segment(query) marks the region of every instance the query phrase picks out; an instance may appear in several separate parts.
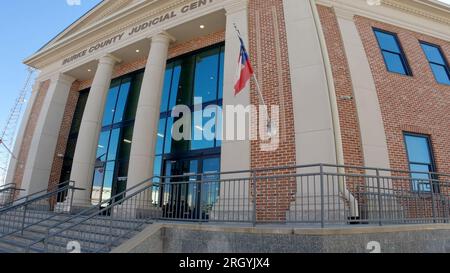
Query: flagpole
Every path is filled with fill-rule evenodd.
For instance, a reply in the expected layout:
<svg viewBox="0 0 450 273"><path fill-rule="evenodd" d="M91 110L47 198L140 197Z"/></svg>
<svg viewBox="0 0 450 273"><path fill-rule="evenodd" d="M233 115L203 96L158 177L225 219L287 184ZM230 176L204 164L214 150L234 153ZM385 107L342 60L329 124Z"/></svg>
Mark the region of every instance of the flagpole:
<svg viewBox="0 0 450 273"><path fill-rule="evenodd" d="M252 77L255 83L258 94L260 101L264 107L268 121L267 126L269 130L271 127L271 119L268 112L268 107L266 103L262 94L261 88L258 80L255 73L253 73ZM233 24L236 31L239 39L240 39L243 41L240 31L237 27L235 23Z"/></svg>

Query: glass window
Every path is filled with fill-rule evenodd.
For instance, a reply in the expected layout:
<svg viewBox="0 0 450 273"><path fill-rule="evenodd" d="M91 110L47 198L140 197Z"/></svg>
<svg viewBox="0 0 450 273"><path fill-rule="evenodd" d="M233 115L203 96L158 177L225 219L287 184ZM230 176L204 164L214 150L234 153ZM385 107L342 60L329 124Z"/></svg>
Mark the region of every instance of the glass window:
<svg viewBox="0 0 450 273"><path fill-rule="evenodd" d="M220 48L215 48L197 55L196 63L195 80L194 96L202 98L203 103L217 100L217 95L219 66Z"/></svg>
<svg viewBox="0 0 450 273"><path fill-rule="evenodd" d="M429 61L435 63L443 65L446 63L444 59L440 49L436 46L430 45L432 44L427 44L423 42L421 42L422 49L423 49L426 56Z"/></svg>
<svg viewBox="0 0 450 273"><path fill-rule="evenodd" d="M430 140L428 136L409 134L405 134L405 138L407 153L411 172L412 181L413 185L412 186L414 191L427 192L431 191L431 183L432 175L429 173L435 171L432 154Z"/></svg>
<svg viewBox="0 0 450 273"><path fill-rule="evenodd" d="M102 161L106 161L110 135L110 131L104 131L103 133L102 131L99 137L99 140L97 148L96 159Z"/></svg>
<svg viewBox="0 0 450 273"><path fill-rule="evenodd" d="M376 29L374 29L375 35L377 39L388 71L405 75L411 75L411 72L407 63L407 60L405 55L401 48L400 44L396 35L391 33Z"/></svg>
<svg viewBox="0 0 450 273"><path fill-rule="evenodd" d="M174 106L179 105L186 105L190 106L193 102L193 86L194 82L195 60L195 56L193 55L181 59L176 65L174 69L174 76L172 85L171 96L171 102L169 110L173 109Z"/></svg>
<svg viewBox="0 0 450 273"><path fill-rule="evenodd" d="M437 46L425 43L426 42L421 42L422 48L430 64L433 73L435 77L437 82L443 84L450 85L450 70L447 62L445 59L441 49Z"/></svg>
<svg viewBox="0 0 450 273"><path fill-rule="evenodd" d="M121 84L116 106L115 109L114 120L114 124L124 121L124 117L125 111L129 97L131 83L130 79L127 79Z"/></svg>
<svg viewBox="0 0 450 273"><path fill-rule="evenodd" d="M124 121L130 121L135 119L138 104L140 95L140 91L142 83L144 73L140 72L134 77L131 83L131 87L126 108L124 117Z"/></svg>
<svg viewBox="0 0 450 273"><path fill-rule="evenodd" d="M166 120L165 118L161 118L159 123L157 137L156 151L156 155L158 155L163 154L164 150L164 142L165 132Z"/></svg>
<svg viewBox="0 0 450 273"><path fill-rule="evenodd" d="M134 121L138 104L143 75L143 72L136 72L117 79L113 80L107 96L102 124L103 128L100 134L97 149L97 154L96 167L94 175L92 198L93 202L103 201L108 200L111 196L116 195L122 192L126 189L128 166L133 136Z"/></svg>
<svg viewBox="0 0 450 273"><path fill-rule="evenodd" d="M66 146L62 169L59 181L64 182L70 180L72 165L78 137L79 130L81 125L82 119L89 94L89 89L79 92L78 100L76 106L73 117L69 135Z"/></svg>
<svg viewBox="0 0 450 273"><path fill-rule="evenodd" d="M225 48L226 47L222 46L220 54L220 62L219 67L220 65L219 74L219 78L218 89L219 87L218 100L223 99L223 89L224 71L224 62Z"/></svg>
<svg viewBox="0 0 450 273"><path fill-rule="evenodd" d="M169 98L170 94L171 86L172 82L173 64L174 63L169 63L171 64L168 64L165 72L162 95L161 102L160 112L164 112L168 111Z"/></svg>
<svg viewBox="0 0 450 273"><path fill-rule="evenodd" d="M191 128L192 140L173 141L172 136L172 130L174 119L170 117L172 109L177 105L185 105L192 107L194 103L194 97L202 97L203 108L210 104L214 104L221 105L223 89L224 54L225 46L219 45L188 55L182 56L169 62L166 70L162 100L164 105L167 100L169 108L161 106L161 120L159 125L158 138L156 146L156 155L165 154L220 147L220 141L208 140L194 140L194 133L202 133L203 128L211 118L204 118L200 124L195 124L194 116L192 116L192 126ZM217 125L212 127L216 131ZM170 94L168 94L170 88Z"/></svg>
<svg viewBox="0 0 450 273"><path fill-rule="evenodd" d="M111 133L110 137L109 144L107 159L109 161L118 159L117 158L117 153L119 142L120 137L120 133L121 129L119 128L112 130Z"/></svg>
<svg viewBox="0 0 450 273"><path fill-rule="evenodd" d="M120 81L116 81L112 83L112 86L109 91L107 96L103 118L102 126L105 126L113 124L114 114L116 108L117 98L119 92L120 86Z"/></svg>
<svg viewBox="0 0 450 273"><path fill-rule="evenodd" d="M191 150L197 150L210 148L214 148L215 144L213 139L215 135L216 122L216 118L215 116L207 118L208 117L202 117L202 112L195 112L192 121L192 127L191 131L192 133ZM205 137L205 133L204 130L207 123L212 120L215 125L207 130L214 134L211 138L211 136Z"/></svg>
<svg viewBox="0 0 450 273"><path fill-rule="evenodd" d="M70 134L77 134L79 131L81 124L84 111L87 101L89 93L89 90L85 91L83 91L79 92L79 95L77 103L72 122L71 127Z"/></svg>
<svg viewBox="0 0 450 273"><path fill-rule="evenodd" d="M134 126L132 125L122 128L122 132L121 134L119 146L120 146L119 151L118 160L123 160L128 159L129 155L130 155L132 143Z"/></svg>
<svg viewBox="0 0 450 273"><path fill-rule="evenodd" d="M170 94L169 106L167 110L167 111L171 111L177 104L177 98L179 90L181 90L182 86L180 86L180 81L181 71L182 69L181 62L178 61L174 63L174 64L171 87Z"/></svg>

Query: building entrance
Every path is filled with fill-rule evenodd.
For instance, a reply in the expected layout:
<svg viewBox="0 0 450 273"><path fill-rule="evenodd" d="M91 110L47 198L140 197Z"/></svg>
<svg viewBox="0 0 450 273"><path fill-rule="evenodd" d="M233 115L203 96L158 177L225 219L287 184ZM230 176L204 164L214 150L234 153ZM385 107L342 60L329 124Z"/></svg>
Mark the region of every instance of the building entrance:
<svg viewBox="0 0 450 273"><path fill-rule="evenodd" d="M167 218L207 220L209 213L213 207L219 195L220 187L220 157L216 156L207 156L205 157L196 157L180 159L169 159L164 161L164 175L163 182L161 186L161 197L163 208L163 217Z"/></svg>

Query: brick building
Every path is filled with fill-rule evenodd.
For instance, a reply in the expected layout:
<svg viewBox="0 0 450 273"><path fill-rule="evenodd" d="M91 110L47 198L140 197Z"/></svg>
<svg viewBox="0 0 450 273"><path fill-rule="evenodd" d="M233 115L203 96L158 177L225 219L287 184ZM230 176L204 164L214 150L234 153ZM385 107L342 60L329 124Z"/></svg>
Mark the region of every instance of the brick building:
<svg viewBox="0 0 450 273"><path fill-rule="evenodd" d="M382 181L383 192L399 191L411 195L437 192L448 193L449 186L435 182L449 180L443 173L450 173L450 6L433 0L385 0L377 1L355 0L174 0L157 1L105 0L53 39L24 62L40 71L14 149L15 158L10 165L7 181L24 189L23 195L57 187L60 182L71 180L85 190L75 192L74 204L83 207L104 202L152 177L184 175L188 184L194 174L220 174L238 179L237 175L225 173L251 170L270 176L254 185L234 185L238 190L226 190L226 186L202 189L190 188L163 193L155 190L151 200L161 206L171 202L186 202L191 209L200 205L219 207L231 199L243 201L227 212L256 209L258 221L276 221L302 217L304 212L314 219L317 204L315 200L319 185L302 176L307 165L322 164L329 166L353 166L359 168L341 168L357 176L347 176L342 185L338 170L335 183L330 178L322 194L328 196L327 211L336 211L335 206L350 207L347 216L362 217L361 204L368 204L367 213L376 205L370 196L373 171L391 178ZM192 117L192 126L183 126L183 131L204 136L193 140L173 140L172 127L183 118L173 116L172 108L179 104L204 112L209 105L219 107L261 105L261 96L268 106L274 131L265 139L247 134L241 138L218 137L222 134L250 129L261 132L263 110L240 126L237 122L229 126L229 116L216 111L209 119ZM235 26L239 29L247 47L259 86L253 81L238 95L233 94L240 43L236 35ZM416 201L413 206L403 199L391 206L401 206L403 212L418 214ZM212 120L214 139L205 139L205 123ZM201 191L207 191L208 201L196 196ZM256 194L257 198L247 209L245 202ZM420 203L425 214L429 205L426 200Z"/></svg>

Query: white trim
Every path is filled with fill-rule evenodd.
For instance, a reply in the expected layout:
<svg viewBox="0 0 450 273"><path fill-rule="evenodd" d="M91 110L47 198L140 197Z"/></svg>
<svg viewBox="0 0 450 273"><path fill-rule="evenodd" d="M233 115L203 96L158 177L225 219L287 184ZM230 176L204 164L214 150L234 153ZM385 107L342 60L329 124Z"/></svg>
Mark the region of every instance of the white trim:
<svg viewBox="0 0 450 273"><path fill-rule="evenodd" d="M382 5L378 6L369 6L365 0L317 0L318 4L324 5L328 7L335 7L348 12L352 14L361 16L407 29L416 32L448 41L450 40L450 13L444 19L437 15L433 10L426 10L427 5L425 5L426 0L414 1L415 3L422 2L424 9L420 9L404 2L400 3L398 0L382 0ZM441 5L442 9L447 6ZM438 22L437 18L441 18Z"/></svg>

